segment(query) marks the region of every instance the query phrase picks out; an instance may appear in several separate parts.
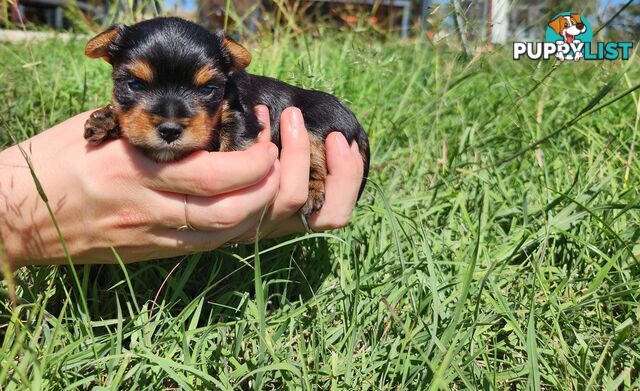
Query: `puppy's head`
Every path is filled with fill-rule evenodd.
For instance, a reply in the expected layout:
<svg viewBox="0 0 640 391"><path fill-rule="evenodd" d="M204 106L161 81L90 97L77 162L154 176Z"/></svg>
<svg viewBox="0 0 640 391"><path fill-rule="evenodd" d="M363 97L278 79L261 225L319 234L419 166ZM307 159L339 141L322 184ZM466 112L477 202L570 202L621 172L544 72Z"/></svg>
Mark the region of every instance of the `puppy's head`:
<svg viewBox="0 0 640 391"><path fill-rule="evenodd" d="M571 14L567 16L560 16L550 22L549 22L548 26L552 28L556 33L564 37L566 41L571 42L575 36L586 32L586 26L582 22L581 17L577 14Z"/></svg>
<svg viewBox="0 0 640 391"><path fill-rule="evenodd" d="M85 55L94 58L103 58L113 66L114 101L122 133L136 146L158 161L176 160L195 150L205 148L212 138L214 130L224 109L223 101L227 79L231 72L245 68L251 62L251 56L245 49L222 32L213 34L198 25L179 18L157 18L130 26L116 25L91 39L86 46Z"/></svg>

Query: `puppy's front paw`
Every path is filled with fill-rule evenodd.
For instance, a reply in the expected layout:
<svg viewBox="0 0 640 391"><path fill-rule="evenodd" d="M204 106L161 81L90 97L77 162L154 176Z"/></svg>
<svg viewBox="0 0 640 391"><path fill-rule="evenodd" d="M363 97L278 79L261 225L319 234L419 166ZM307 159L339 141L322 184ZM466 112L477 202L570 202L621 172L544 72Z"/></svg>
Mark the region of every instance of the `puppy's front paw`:
<svg viewBox="0 0 640 391"><path fill-rule="evenodd" d="M99 144L108 139L112 138L116 138L120 136L120 131L116 113L112 105L109 105L93 112L85 123L84 138L94 145Z"/></svg>
<svg viewBox="0 0 640 391"><path fill-rule="evenodd" d="M309 190L308 197L306 202L300 210L306 217L317 211L321 209L324 203L325 198L324 185L324 180L310 180L309 185Z"/></svg>

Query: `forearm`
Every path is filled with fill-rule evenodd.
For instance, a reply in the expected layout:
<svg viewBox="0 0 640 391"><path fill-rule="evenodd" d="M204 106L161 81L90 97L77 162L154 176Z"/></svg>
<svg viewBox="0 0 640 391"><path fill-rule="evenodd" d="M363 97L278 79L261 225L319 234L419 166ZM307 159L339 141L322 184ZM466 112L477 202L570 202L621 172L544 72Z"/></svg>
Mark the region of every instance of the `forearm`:
<svg viewBox="0 0 640 391"><path fill-rule="evenodd" d="M12 268L16 268L25 264L39 264L62 263L66 261L63 247L45 203L39 194L32 174L25 158L16 145L0 152L0 239L4 247L9 262ZM45 151L49 148L56 150L57 145L51 145L46 149L37 137L22 144L23 149L33 157L33 166L36 176L43 178L50 177L49 173L58 167L47 167L47 160ZM70 206L65 201L66 197L53 189L51 196L51 205L61 213ZM82 231L69 226L68 234L73 236L75 231ZM50 181L45 180L42 185L46 191Z"/></svg>
<svg viewBox="0 0 640 391"><path fill-rule="evenodd" d="M7 150L1 150L0 153L0 274L6 270L4 263L9 262L8 259L7 249L8 235L6 224L8 209L8 205L7 201L8 195L5 191L5 184L6 180L4 179L8 170L3 160L6 156Z"/></svg>
<svg viewBox="0 0 640 391"><path fill-rule="evenodd" d="M28 166L16 145L0 152L0 237L8 260L13 267L19 266L23 263L29 244L29 238L25 235L29 230L26 226L27 222L26 215L33 221L37 214L29 211L35 205L34 192L37 196L37 191L30 191L35 189L35 185L27 186L26 176L30 174Z"/></svg>

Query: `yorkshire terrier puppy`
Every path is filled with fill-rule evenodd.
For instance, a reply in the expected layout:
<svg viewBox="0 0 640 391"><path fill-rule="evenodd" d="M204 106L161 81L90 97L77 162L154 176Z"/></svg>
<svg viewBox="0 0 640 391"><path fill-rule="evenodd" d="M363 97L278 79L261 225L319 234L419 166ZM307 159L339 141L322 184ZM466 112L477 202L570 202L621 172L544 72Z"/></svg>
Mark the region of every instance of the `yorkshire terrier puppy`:
<svg viewBox="0 0 640 391"><path fill-rule="evenodd" d="M301 89L272 78L252 75L244 71L252 59L248 51L221 31L213 33L189 21L174 17L153 19L130 26L117 25L89 40L84 53L91 58L103 58L112 65L113 89L113 102L93 113L85 125L85 139L94 144L122 136L152 159L161 162L177 160L196 150L229 151L246 149L256 141L261 125L254 113L254 106L264 103L269 109L272 141L280 148L279 121L282 110L292 105L301 110L311 143L311 162L308 200L300 211L306 216L320 209L324 201L324 184L327 173L324 143L326 136L333 131L340 131L350 143L355 140L363 157L365 174L360 190L364 187L369 165L369 145L365 132L352 112L334 96L318 91Z"/></svg>

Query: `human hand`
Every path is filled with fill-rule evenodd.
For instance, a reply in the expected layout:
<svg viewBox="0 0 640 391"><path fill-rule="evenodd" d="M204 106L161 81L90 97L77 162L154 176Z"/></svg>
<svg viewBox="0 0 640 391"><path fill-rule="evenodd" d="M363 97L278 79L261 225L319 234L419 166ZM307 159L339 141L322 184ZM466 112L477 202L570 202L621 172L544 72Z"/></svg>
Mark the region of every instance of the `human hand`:
<svg viewBox="0 0 640 391"><path fill-rule="evenodd" d="M83 126L90 113L86 111L20 144L30 156L36 175L41 183L74 263L115 263L112 246L125 262L162 258L216 248L256 226L265 209L273 200L280 184L280 164L277 160L277 147L269 142L258 143L245 151L220 153L199 151L178 162L160 164L147 158L123 139L113 140L97 147L89 146L83 138ZM0 152L0 240L5 246L12 267L28 264L66 263L65 253L44 203L39 196L25 160L16 145ZM198 231L177 230L188 222ZM185 193L189 198L185 217Z"/></svg>
<svg viewBox="0 0 640 391"><path fill-rule="evenodd" d="M259 229L260 237L278 237L306 230L297 212L307 199L309 183L310 151L309 137L300 110L291 106L283 111L280 118L280 133L282 148L280 159L280 181L278 194L270 207L265 214L260 227L254 227L237 240L251 242ZM327 138L325 143L328 172L325 184L325 201L323 207L308 218L309 227L316 232L343 227L348 224L357 200L360 186L363 176L364 164L356 142L349 145L341 133L333 132ZM269 113L266 106L256 106L256 114L265 127L259 135L259 143L266 143L270 141L270 132Z"/></svg>

